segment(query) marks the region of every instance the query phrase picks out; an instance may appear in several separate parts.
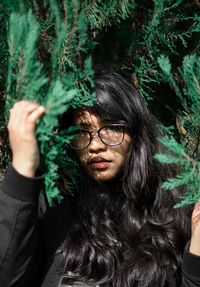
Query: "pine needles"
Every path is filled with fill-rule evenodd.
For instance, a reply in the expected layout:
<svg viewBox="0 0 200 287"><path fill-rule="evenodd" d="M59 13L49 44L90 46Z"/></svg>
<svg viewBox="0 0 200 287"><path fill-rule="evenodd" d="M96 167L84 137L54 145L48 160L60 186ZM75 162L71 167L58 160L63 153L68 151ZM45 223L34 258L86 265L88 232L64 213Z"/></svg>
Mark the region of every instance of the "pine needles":
<svg viewBox="0 0 200 287"><path fill-rule="evenodd" d="M67 164L66 146L56 130L59 124L59 117L68 110L70 106L76 107L84 105L91 105L95 95L91 93L89 88L93 87L93 72L91 58L89 54L90 45L87 36L88 23L81 14L80 7L76 5L78 2L65 1L64 9L64 15L70 15L70 17L61 16L61 8L56 1L50 1L50 8L49 19L51 23L49 30L50 35L47 34L46 37L51 37L50 52L51 66L45 67L45 63L43 63L37 59L37 44L39 40L40 32L40 26L30 9L27 13L12 13L10 18L9 33L9 61L7 99L7 108L9 109L16 100L24 99L31 100L36 100L46 107L46 112L37 129L37 134L41 152L43 172L45 173L45 185L49 202L52 205L55 198L60 201L62 197L56 183L59 177L58 172L59 165L58 158L61 154L66 156L66 168L69 172L75 170ZM86 55L80 64L77 59L84 56L83 53ZM86 80L91 85L86 84ZM67 137L65 143L67 142Z"/></svg>
<svg viewBox="0 0 200 287"><path fill-rule="evenodd" d="M41 169L45 176L45 188L49 204L53 205L55 199L60 201L62 196L58 187L58 182L60 169L67 170L68 181L67 188L72 187L78 174L77 164L68 157L66 145L69 141L70 137L66 130L59 131L59 118L71 107L76 108L85 105L92 105L95 95L92 91L94 86L93 79L94 72L92 66L92 58L91 53L95 46L95 42L91 40L89 28L93 26L100 27L101 23L93 22L96 17L90 17L92 14L86 14L91 3L86 1L81 7L81 1L75 0L71 1L67 0L60 1L50 0L44 1L41 6L37 1L29 1L22 3L18 2L10 15L8 37L9 57L7 83L7 92L6 109L9 110L15 102L24 99L37 101L46 107L46 113L40 121L36 130L41 153ZM116 12L111 16L125 18L128 14L128 0L125 7L118 3L114 2L104 17L109 19L114 10ZM97 4L93 3L94 13L100 13L103 6L100 0ZM111 19L109 22L103 25L111 24ZM10 9L9 2L7 8ZM65 157L65 161L61 160Z"/></svg>
<svg viewBox="0 0 200 287"><path fill-rule="evenodd" d="M119 69L130 75L139 89L146 102L156 115L165 123L161 116L156 114L160 107L164 108L165 117L172 113L175 126L174 130L176 139L171 135L160 140L169 150L169 154L155 156L163 163L177 164L180 168L179 174L174 179L170 179L162 186L167 189L181 186L186 190L179 206L200 200L200 149L200 109L200 68L199 49L200 21L199 12L200 6L198 1L166 0L142 1L125 0L121 1L65 0L39 0L9 1L0 0L0 42L2 48L0 58L0 62L3 67L0 72L0 86L2 91L0 100L1 118L0 141L1 167L1 178L9 160L9 152L7 147L6 126L4 115L16 101L23 99L36 100L46 107L46 113L38 123L37 135L41 152L41 168L45 176L45 187L49 202L52 206L56 198L59 202L62 197L59 186L59 177L67 171L68 177L65 183L66 190L72 189L76 184L76 179L79 173L77 164L70 158L66 146L70 139L67 129L60 129L60 117L72 107L77 108L83 105L92 105L95 95L92 91L94 86L93 79L94 75L93 64L98 64L109 59ZM115 34L114 41L109 39L110 34ZM168 98L173 98L171 105ZM6 97L6 110L4 107Z"/></svg>
<svg viewBox="0 0 200 287"><path fill-rule="evenodd" d="M169 82L179 98L182 105L182 112L177 116L178 125L181 137L180 139L181 143L179 143L173 138L164 137L161 141L172 153L174 155L167 155L161 154L156 156L157 159L164 163L177 164L180 168L179 174L174 178L170 179L163 184L163 188L167 189L171 189L182 186L185 190L181 202L176 206L178 207L199 201L200 197L200 116L200 58L194 54L186 56L183 61L183 67L178 69L184 85L183 90L179 87L171 72L172 68L168 58L161 56L158 61L163 72L164 79Z"/></svg>

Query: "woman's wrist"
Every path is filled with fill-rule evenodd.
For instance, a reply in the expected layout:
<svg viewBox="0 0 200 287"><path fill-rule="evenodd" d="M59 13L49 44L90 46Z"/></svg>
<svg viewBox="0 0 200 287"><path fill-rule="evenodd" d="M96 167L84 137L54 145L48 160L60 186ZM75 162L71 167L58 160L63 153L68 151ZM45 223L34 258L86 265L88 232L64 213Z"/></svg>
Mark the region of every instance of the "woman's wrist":
<svg viewBox="0 0 200 287"><path fill-rule="evenodd" d="M189 248L189 252L195 255L200 256L200 238L192 238L190 244Z"/></svg>
<svg viewBox="0 0 200 287"><path fill-rule="evenodd" d="M18 161L13 159L12 165L17 172L22 175L26 177L27 177L31 178L35 176L36 171L36 167L33 166L28 163L27 164L21 161L22 162L18 162Z"/></svg>

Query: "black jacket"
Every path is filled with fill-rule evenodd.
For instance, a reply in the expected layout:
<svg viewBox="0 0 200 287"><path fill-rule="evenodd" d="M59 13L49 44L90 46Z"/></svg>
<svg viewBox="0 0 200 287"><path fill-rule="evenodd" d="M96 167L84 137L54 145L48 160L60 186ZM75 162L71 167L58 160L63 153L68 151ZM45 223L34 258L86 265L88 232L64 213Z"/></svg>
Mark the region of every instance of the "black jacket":
<svg viewBox="0 0 200 287"><path fill-rule="evenodd" d="M58 271L60 263L61 251L59 247L67 235L72 219L74 208L73 197L65 198L59 206L54 208L48 208L40 194L41 186L43 181L42 177L30 179L19 174L11 167L10 167L4 180L1 185L0 196L0 286L5 287L11 286L16 287L57 287L59 283ZM190 254L186 249L184 253L182 280L182 284L178 284L176 279L177 277L174 272L170 272L166 284L169 287L195 287L200 286L200 257Z"/></svg>

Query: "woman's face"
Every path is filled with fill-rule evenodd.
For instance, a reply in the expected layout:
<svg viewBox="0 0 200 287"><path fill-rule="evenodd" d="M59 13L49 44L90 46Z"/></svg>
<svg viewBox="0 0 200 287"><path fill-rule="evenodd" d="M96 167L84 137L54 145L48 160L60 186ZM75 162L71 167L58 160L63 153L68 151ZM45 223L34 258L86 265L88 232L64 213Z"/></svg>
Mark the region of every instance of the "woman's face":
<svg viewBox="0 0 200 287"><path fill-rule="evenodd" d="M88 147L82 150L76 150L77 156L81 164L87 173L94 179L98 181L104 182L109 181L115 178L119 174L122 169L129 146L131 140L131 136L129 132L125 128L124 133L124 138L120 145L112 146L107 145L101 141L101 140L96 133L94 137L93 135L91 142ZM74 119L74 124L78 125L86 130L91 131L96 131L103 127L111 124L111 123L104 120L99 116L92 112L90 108L83 107L79 109L76 113ZM113 120L112 124L116 123Z"/></svg>

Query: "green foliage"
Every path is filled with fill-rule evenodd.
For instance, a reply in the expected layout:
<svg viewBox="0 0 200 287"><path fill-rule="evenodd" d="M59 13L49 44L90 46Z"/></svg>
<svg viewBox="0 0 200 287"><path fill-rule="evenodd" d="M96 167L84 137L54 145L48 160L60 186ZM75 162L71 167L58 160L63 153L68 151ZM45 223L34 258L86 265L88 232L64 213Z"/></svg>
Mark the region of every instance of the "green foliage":
<svg viewBox="0 0 200 287"><path fill-rule="evenodd" d="M51 43L51 66L45 67L46 63L37 60L37 46L40 34L40 26L30 9L27 13L12 13L10 17L9 32L9 54L7 95L7 108L9 109L15 101L21 99L36 100L43 104L46 108L46 112L37 129L37 133L42 157L42 165L45 176L45 185L49 202L52 206L54 198L57 198L60 202L61 196L57 187L55 184L59 177L58 172L59 167L57 161L58 155L64 153L64 148L58 134L56 134L56 128L58 128L59 122L58 118L72 106L91 105L95 95L90 93L89 86L84 81L89 82L91 88L93 85L93 73L91 56L87 55L82 61L82 67L78 66L77 59L83 53L89 52L90 45L88 44L87 33L88 22L82 16L76 19L79 12L80 7L71 7L71 3L68 1L69 14L72 16L67 20L61 17L60 13L60 9L56 1L50 1L51 12L49 16L51 20L51 27L50 31ZM74 42L67 39L68 34ZM66 54L68 48L70 53ZM68 170L75 170L68 167ZM68 47L68 40L70 44Z"/></svg>
<svg viewBox="0 0 200 287"><path fill-rule="evenodd" d="M183 57L191 50L191 39L193 39L193 45L192 49L198 48L200 27L199 7L194 7L190 1L183 1L179 0L175 1L160 1L154 0L153 3L150 1L135 1L136 8L132 14L132 32L130 35L130 30L128 31L131 42L128 59L130 62L126 63L127 68L132 70L136 73L137 81L141 95L148 101L150 100L161 101L156 92L159 90L159 86L164 80L159 68L157 58L161 55L170 56L173 60L174 65L178 66Z"/></svg>
<svg viewBox="0 0 200 287"><path fill-rule="evenodd" d="M135 7L134 2L135 1L123 0L122 1L116 0L107 1L97 0L86 0L88 1L83 1L83 7L85 11L90 23L93 28L101 28L105 26L109 26L116 22L116 23L120 23L121 19L126 19L130 14L131 8Z"/></svg>
<svg viewBox="0 0 200 287"><path fill-rule="evenodd" d="M16 100L24 99L35 100L39 100L39 94L40 90L44 85L48 81L46 77L42 75L41 71L42 65L36 61L35 55L36 51L35 51L37 42L39 35L39 25L36 21L31 11L26 14L20 15L16 13L12 13L10 17L9 29L9 36L8 40L9 50L8 76L7 93L7 109L11 108Z"/></svg>
<svg viewBox="0 0 200 287"><path fill-rule="evenodd" d="M176 177L165 182L162 188L172 189L177 187L181 187L185 190L180 206L200 200L200 180L199 176L200 156L200 116L199 112L200 102L199 50L200 28L199 5L194 6L190 1L177 1L153 0L154 4L143 1L135 1L137 5L137 9L133 14L133 18L139 19L138 23L133 21L132 46L129 51L131 60L132 67L126 62L127 67L134 70L136 75L136 83L139 87L141 94L155 111L155 106L160 106L166 110L165 116L171 112L176 125L175 129L170 133L171 137L163 138L163 144L170 150L169 154L156 155L156 158L165 164L176 164L180 170ZM175 135L177 139L177 129L179 134L179 142L171 136ZM166 85L165 83L169 84L170 88L165 93ZM171 97L172 104L167 100ZM183 68L180 67L183 61Z"/></svg>
<svg viewBox="0 0 200 287"><path fill-rule="evenodd" d="M179 114L179 126L182 144L177 142L174 138L169 138L165 137L161 141L174 155L169 155L159 154L155 156L160 162L171 164L178 164L180 168L180 172L175 178L171 178L163 184L163 188L167 189L171 189L182 186L185 190L181 202L176 206L179 207L188 204L194 203L200 199L200 113L200 58L194 54L192 55L184 56L183 67L178 69L184 83L184 88L181 90L178 85L171 72L171 65L169 60L167 57L161 56L158 58L158 62L163 72L163 77L174 89L179 98L182 105L182 114Z"/></svg>
<svg viewBox="0 0 200 287"><path fill-rule="evenodd" d="M95 95L92 91L94 86L93 79L94 75L93 66L109 61L113 67L130 75L134 82L139 88L140 93L154 113L161 121L162 130L166 130L165 123L172 125L176 122L176 126L170 130L170 137L162 138L162 143L169 149L170 153L165 155L156 155L157 159L164 163L175 164L180 167L180 171L175 178L168 180L162 187L169 189L176 187L183 186L185 190L181 204L186 204L197 201L200 197L199 184L199 155L200 129L199 125L200 89L200 64L199 53L200 27L199 6L198 1L166 0L140 1L125 0L119 1L81 0L26 0L22 1L0 0L0 42L1 46L0 61L2 68L0 72L0 87L1 91L0 102L0 154L2 159L0 166L2 176L9 161L9 152L7 140L5 114L16 101L23 99L36 100L46 107L46 113L39 122L37 128L37 135L41 152L41 168L45 176L45 183L48 200L52 206L55 199L61 201L60 180L63 184L65 189L72 190L76 184L78 173L78 165L69 157L66 145L71 138L67 130L60 130L60 119L63 113L67 113L70 107L77 108L83 105L92 105ZM174 133L177 140L173 138Z"/></svg>
<svg viewBox="0 0 200 287"><path fill-rule="evenodd" d="M162 187L167 190L178 188L182 187L184 189L184 193L181 197L181 202L176 205L176 207L179 207L199 201L200 197L200 161L193 158L188 154L185 148L172 137L167 137L167 136L160 139L161 143L166 146L171 153L169 154L158 154L154 157L161 162L167 164L175 164L179 166L180 170L176 177L168 179L167 181L163 183Z"/></svg>
<svg viewBox="0 0 200 287"><path fill-rule="evenodd" d="M90 91L94 86L93 79L94 73L92 65L92 52L95 47L95 43L91 38L89 31L94 25L97 28L108 25L117 17L125 18L129 12L129 1L124 1L125 6L114 1L111 6L100 1L94 5L91 11L90 1L83 2L76 0L71 1L67 0L60 1L50 0L45 0L40 5L35 1L17 1L13 7L10 2L3 2L3 6L6 12L10 14L7 34L8 40L8 62L7 85L6 110L8 111L15 102L23 99L28 100L36 100L46 107L46 113L39 122L36 131L41 153L41 167L42 171L45 175L45 187L49 203L52 206L56 198L59 202L62 198L58 184L63 170L67 170L67 188L73 189L78 173L78 166L72 161L68 155L66 144L69 142L70 137L68 133L64 131L60 132L59 127L59 120L62 114L68 111L70 107L77 108L84 105L92 105L96 95ZM102 12L106 5L110 8L102 16L102 21L93 23L94 17L91 16ZM107 16L110 20L106 21ZM86 12L90 10L90 14Z"/></svg>
<svg viewBox="0 0 200 287"><path fill-rule="evenodd" d="M0 45L1 49L0 58L0 62L1 66L0 71L0 159L1 157L0 164L0 181L3 179L5 172L7 166L8 166L10 158L7 146L8 146L7 133L7 131L5 125L5 107L4 109L5 101L6 79L7 68L8 56L8 50L7 37L6 30L7 22L9 17L1 4L0 5Z"/></svg>

